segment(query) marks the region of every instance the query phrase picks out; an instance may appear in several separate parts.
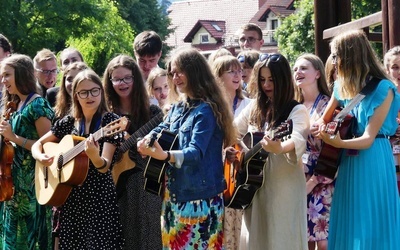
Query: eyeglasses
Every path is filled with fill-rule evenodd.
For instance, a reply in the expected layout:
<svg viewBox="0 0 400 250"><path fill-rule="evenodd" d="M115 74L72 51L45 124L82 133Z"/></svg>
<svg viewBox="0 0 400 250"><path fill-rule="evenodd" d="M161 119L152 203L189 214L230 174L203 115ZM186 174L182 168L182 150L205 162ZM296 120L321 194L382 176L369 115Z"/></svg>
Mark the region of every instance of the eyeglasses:
<svg viewBox="0 0 400 250"><path fill-rule="evenodd" d="M125 84L129 84L133 82L133 76L127 76L123 78L112 78L110 79L113 85L119 85L123 83L121 82L127 83Z"/></svg>
<svg viewBox="0 0 400 250"><path fill-rule="evenodd" d="M239 39L240 43L245 43L247 40L247 43L252 44L256 41L261 40L253 37L244 38L246 37L242 37Z"/></svg>
<svg viewBox="0 0 400 250"><path fill-rule="evenodd" d="M169 72L168 71L167 75L169 78L173 78L175 74L179 77L183 76L183 73L179 72L171 72L173 71Z"/></svg>
<svg viewBox="0 0 400 250"><path fill-rule="evenodd" d="M53 74L58 74L59 72L59 70L58 69L48 70L36 69L37 71L48 76L48 75Z"/></svg>
<svg viewBox="0 0 400 250"><path fill-rule="evenodd" d="M259 55L259 60L263 62L263 61L268 60L271 62L278 62L280 60L281 56L280 54L273 54L263 53Z"/></svg>
<svg viewBox="0 0 400 250"><path fill-rule="evenodd" d="M229 71L224 71L227 73L231 75L232 76L238 75L242 75L243 71L241 70L235 70L237 71L231 70L227 70Z"/></svg>
<svg viewBox="0 0 400 250"><path fill-rule="evenodd" d="M84 99L88 98L89 94L90 93L92 97L98 97L101 92L101 88L97 87L96 87L94 88L93 88L89 90L84 90L77 92L76 92L78 96L82 99Z"/></svg>

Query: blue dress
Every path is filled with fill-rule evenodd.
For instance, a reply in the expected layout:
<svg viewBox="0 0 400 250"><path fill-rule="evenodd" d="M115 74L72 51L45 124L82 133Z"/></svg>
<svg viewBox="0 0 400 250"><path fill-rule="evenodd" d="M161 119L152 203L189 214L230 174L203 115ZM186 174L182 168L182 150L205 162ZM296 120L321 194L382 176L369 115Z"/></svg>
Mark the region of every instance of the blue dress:
<svg viewBox="0 0 400 250"><path fill-rule="evenodd" d="M389 140L385 138L376 138L368 149L360 150L356 156L347 155L348 151L344 150L338 173L332 204L328 246L328 250L344 250L348 249L355 250L371 250L380 249L391 250L400 249L400 202L396 184L396 174ZM352 111L357 119L356 135L362 135L365 130L369 120L373 116L375 109L382 104L389 91L396 93L396 88L390 81L382 80L374 91L363 99ZM386 118L378 134L387 135L393 135L397 127L396 119L400 104L400 96L396 94ZM340 100L336 87L334 93L335 98L346 106L350 100Z"/></svg>

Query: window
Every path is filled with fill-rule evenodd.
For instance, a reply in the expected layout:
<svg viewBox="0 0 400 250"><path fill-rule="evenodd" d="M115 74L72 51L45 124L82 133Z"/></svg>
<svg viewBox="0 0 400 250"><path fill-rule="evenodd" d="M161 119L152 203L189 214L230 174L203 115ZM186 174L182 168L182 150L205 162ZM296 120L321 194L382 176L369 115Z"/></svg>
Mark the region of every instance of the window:
<svg viewBox="0 0 400 250"><path fill-rule="evenodd" d="M201 44L208 43L209 43L209 35L207 34L200 34L200 42Z"/></svg>
<svg viewBox="0 0 400 250"><path fill-rule="evenodd" d="M216 23L212 24L212 25L215 29L215 30L220 32L221 31L223 30L217 25L219 24L214 24Z"/></svg>
<svg viewBox="0 0 400 250"><path fill-rule="evenodd" d="M278 21L276 18L275 20L271 20L271 30L274 30L278 28Z"/></svg>

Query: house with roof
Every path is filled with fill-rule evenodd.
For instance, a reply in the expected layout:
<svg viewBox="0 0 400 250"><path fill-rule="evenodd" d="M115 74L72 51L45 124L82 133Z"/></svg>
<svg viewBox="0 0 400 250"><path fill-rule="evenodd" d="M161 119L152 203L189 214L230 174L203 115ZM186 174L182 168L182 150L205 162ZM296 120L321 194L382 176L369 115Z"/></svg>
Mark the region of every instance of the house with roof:
<svg viewBox="0 0 400 250"><path fill-rule="evenodd" d="M207 54L222 47L227 48L236 53L240 50L238 41L240 33L240 27L249 22L255 23L259 25L263 32L264 44L262 51L269 52L277 51L277 44L274 38L274 33L276 29L281 23L282 19L291 14L295 11L293 6L294 0L187 0L172 3L168 10L168 15L171 20L171 28L174 30L165 42L172 48L187 46L195 47Z"/></svg>

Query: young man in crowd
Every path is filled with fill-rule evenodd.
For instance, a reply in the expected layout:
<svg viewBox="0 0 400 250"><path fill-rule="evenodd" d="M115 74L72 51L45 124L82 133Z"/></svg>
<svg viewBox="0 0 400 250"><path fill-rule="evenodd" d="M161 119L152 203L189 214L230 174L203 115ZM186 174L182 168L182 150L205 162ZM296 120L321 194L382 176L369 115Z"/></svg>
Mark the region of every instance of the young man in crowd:
<svg viewBox="0 0 400 250"><path fill-rule="evenodd" d="M241 27L239 35L239 44L242 51L245 50L253 50L260 51L264 43L263 36L261 28L257 25L252 23L249 23Z"/></svg>
<svg viewBox="0 0 400 250"><path fill-rule="evenodd" d="M41 88L42 96L45 97L47 89L55 86L58 72L57 64L57 60L55 54L48 49L39 50L33 60L34 64L35 72L35 76L40 87Z"/></svg>

